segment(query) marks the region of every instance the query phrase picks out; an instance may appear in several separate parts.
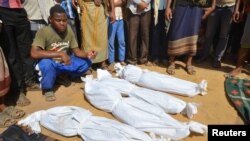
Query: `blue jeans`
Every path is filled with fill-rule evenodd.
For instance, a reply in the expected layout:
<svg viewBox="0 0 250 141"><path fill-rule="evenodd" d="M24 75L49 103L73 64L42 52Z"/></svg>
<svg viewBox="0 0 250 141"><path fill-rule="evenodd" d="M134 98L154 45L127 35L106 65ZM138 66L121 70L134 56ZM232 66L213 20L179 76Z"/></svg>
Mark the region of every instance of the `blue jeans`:
<svg viewBox="0 0 250 141"><path fill-rule="evenodd" d="M230 6L232 7L216 7L215 11L208 17L207 25L206 30L205 41L203 46L202 53L203 57L208 57L209 53L211 47L216 33L217 33L219 27L219 36L218 42L215 49L215 56L214 60L221 61L222 56L223 56L226 49L228 38L232 20L231 19L233 13L234 7L235 6Z"/></svg>
<svg viewBox="0 0 250 141"><path fill-rule="evenodd" d="M91 60L87 59L80 58L73 55L70 56L71 62L71 64L67 65L62 64L64 63L58 63L52 59L41 59L36 66L36 70L38 71L39 79L39 80L41 84L41 88L44 90L51 90L53 89L56 78L59 74L66 73L71 74L75 76L77 75L80 76L88 70L92 63L91 64Z"/></svg>
<svg viewBox="0 0 250 141"><path fill-rule="evenodd" d="M109 53L109 57L108 59L110 64L114 62L115 62L115 39L117 39L118 43L118 60L121 62L125 60L125 45L124 28L124 22L121 18L121 20L118 20L114 23L110 23L109 21L108 30L108 41Z"/></svg>

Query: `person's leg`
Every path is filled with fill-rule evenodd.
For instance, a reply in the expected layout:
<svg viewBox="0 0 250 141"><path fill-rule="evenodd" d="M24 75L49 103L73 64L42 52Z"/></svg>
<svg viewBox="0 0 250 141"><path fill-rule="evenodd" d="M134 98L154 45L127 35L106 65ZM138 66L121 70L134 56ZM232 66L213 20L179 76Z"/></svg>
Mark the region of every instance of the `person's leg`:
<svg viewBox="0 0 250 141"><path fill-rule="evenodd" d="M122 20L118 20L120 21L116 21L118 22L118 26L116 31L117 33L118 44L119 56L118 54L119 58L118 57L119 61L120 62L124 62L125 60L125 51L126 53L125 41L124 26L124 21Z"/></svg>
<svg viewBox="0 0 250 141"><path fill-rule="evenodd" d="M115 35L116 37L118 23L117 22L113 23L110 23L110 19L109 18L108 33L108 49L109 59L108 57L109 64L111 64L115 62Z"/></svg>
<svg viewBox="0 0 250 141"><path fill-rule="evenodd" d="M17 49L20 57L19 59L22 61L23 69L24 72L21 74L25 76L24 77L25 83L28 88L32 88L34 90L38 90L40 89L38 84L36 82L36 75L34 67L34 60L30 58L30 53L32 41L30 28L30 24L25 18L24 21L22 23L15 26L15 33L17 45Z"/></svg>
<svg viewBox="0 0 250 141"><path fill-rule="evenodd" d="M230 76L234 76L240 74L242 71L245 64L245 62L250 55L250 48L240 48L238 54L236 65L236 68L232 70L232 71L228 73Z"/></svg>
<svg viewBox="0 0 250 141"><path fill-rule="evenodd" d="M226 8L222 8L220 12L220 27L219 40L217 45L216 48L215 56L214 61L215 61L213 66L216 67L220 67L220 65L216 66L216 62L221 62L221 59L224 54L225 51L227 46L226 44L227 44L229 33L231 25L231 19L233 12L233 5L232 7Z"/></svg>
<svg viewBox="0 0 250 141"><path fill-rule="evenodd" d="M85 59L77 57L73 55L70 56L71 60L71 64L67 65L61 64L56 64L56 70L58 74L64 73L68 73L72 75L80 77L81 76L89 69L92 64L90 59Z"/></svg>
<svg viewBox="0 0 250 141"><path fill-rule="evenodd" d="M45 96L46 101L52 101L56 100L56 98L53 91L54 86L56 79L58 72L57 74L56 68L55 66L60 63L57 63L51 59L41 59L35 67L38 72L39 79L41 87L41 88L43 91L43 93Z"/></svg>
<svg viewBox="0 0 250 141"><path fill-rule="evenodd" d="M127 62L130 64L136 64L137 62L137 41L139 26L139 15L135 15L130 12L130 11L129 9L128 16L128 39L129 37L128 42L129 42L128 45L128 49Z"/></svg>
<svg viewBox="0 0 250 141"><path fill-rule="evenodd" d="M209 54L213 41L219 21L220 21L218 14L217 7L214 12L208 17L206 29L205 37L203 45L202 44L201 55L200 53L201 57L199 59L198 57L197 63L200 63L206 60L209 55Z"/></svg>
<svg viewBox="0 0 250 141"><path fill-rule="evenodd" d="M53 90L54 84L58 73L57 72L55 67L57 63L55 62L51 59L41 59L36 66L36 70L38 71L39 79L41 86L42 90Z"/></svg>
<svg viewBox="0 0 250 141"><path fill-rule="evenodd" d="M154 11L155 10L151 10L153 14L152 13L151 20L152 18L151 23L151 29L152 33L151 38L151 52L148 53L152 56L150 56L153 62L153 63L158 64L159 62L160 44L159 46L160 38L160 31L161 33L160 25L159 20L160 22L160 17L158 14L158 22L156 25L154 21L155 19L154 15L153 17Z"/></svg>
<svg viewBox="0 0 250 141"><path fill-rule="evenodd" d="M149 44L149 33L150 27L151 15L151 11L149 11L140 15L140 34L141 38L140 49L140 55L139 59L140 63L145 64L149 63L148 62L148 58Z"/></svg>
<svg viewBox="0 0 250 141"><path fill-rule="evenodd" d="M171 75L174 75L175 73L175 56L170 56L169 59L169 63L167 69L167 73Z"/></svg>
<svg viewBox="0 0 250 141"><path fill-rule="evenodd" d="M196 72L194 68L194 66L192 66L192 60L193 56L189 55L187 57L186 67L187 71L188 74L192 75L196 74Z"/></svg>

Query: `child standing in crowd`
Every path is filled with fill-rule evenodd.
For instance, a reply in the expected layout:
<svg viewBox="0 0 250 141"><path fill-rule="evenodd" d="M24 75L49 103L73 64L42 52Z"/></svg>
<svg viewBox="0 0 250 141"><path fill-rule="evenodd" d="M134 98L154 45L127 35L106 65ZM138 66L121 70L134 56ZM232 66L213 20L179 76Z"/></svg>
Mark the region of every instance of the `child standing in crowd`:
<svg viewBox="0 0 250 141"><path fill-rule="evenodd" d="M124 26L124 22L123 17L122 6L126 3L122 0L114 0L115 12L116 21L115 23L111 23L109 18L108 33L108 42L109 52L109 56L108 61L109 59L109 64L113 64L115 61L115 39L117 39L118 47L118 58L119 62L123 65L125 65L125 43Z"/></svg>

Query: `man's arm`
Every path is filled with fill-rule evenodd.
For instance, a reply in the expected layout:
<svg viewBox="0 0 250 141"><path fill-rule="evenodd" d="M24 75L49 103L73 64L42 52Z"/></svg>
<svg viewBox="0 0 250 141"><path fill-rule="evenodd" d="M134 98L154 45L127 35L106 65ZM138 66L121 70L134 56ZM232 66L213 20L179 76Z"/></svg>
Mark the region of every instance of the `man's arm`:
<svg viewBox="0 0 250 141"><path fill-rule="evenodd" d="M96 57L97 53L98 52L94 51L85 52L81 50L77 47L78 48L75 48L71 49L75 56L82 58L87 58L92 59Z"/></svg>
<svg viewBox="0 0 250 141"><path fill-rule="evenodd" d="M172 0L167 0L166 5L165 14L165 18L169 23L171 21L172 17L172 9L171 8Z"/></svg>
<svg viewBox="0 0 250 141"><path fill-rule="evenodd" d="M63 52L50 51L46 51L44 50L39 47L35 46L34 45L31 49L31 57L35 59L53 58L61 58L66 65L71 63L70 57L65 53Z"/></svg>
<svg viewBox="0 0 250 141"><path fill-rule="evenodd" d="M110 7L111 12L109 16L110 16L110 20L112 20L109 22L114 23L115 21L115 15L114 4L114 0L108 0Z"/></svg>

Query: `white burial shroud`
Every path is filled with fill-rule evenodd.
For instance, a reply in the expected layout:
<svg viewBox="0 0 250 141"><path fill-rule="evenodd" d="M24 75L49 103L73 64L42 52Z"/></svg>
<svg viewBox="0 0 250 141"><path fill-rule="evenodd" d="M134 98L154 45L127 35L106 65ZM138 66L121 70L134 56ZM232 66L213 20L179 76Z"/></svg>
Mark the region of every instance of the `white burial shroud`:
<svg viewBox="0 0 250 141"><path fill-rule="evenodd" d="M185 114L190 118L194 115L192 114L197 114L197 104L193 103L187 103L180 99L174 97L166 93L145 88L141 87L139 87L136 85L131 83L126 80L117 78L113 78L111 74L106 70L97 69L97 80L106 86L113 88L124 96L128 96L143 100L150 104L151 104L158 107L162 109L167 113L171 114L175 114L180 113Z"/></svg>
<svg viewBox="0 0 250 141"><path fill-rule="evenodd" d="M177 78L167 75L152 71L151 71L144 69L144 70L136 66L132 65L128 65L124 67L118 63L116 64L115 65L115 69L119 77L137 85L147 88L160 91L176 94L184 96L192 97L199 94L205 95L206 94L207 82L206 80L202 80L200 84L198 84L188 81Z"/></svg>
<svg viewBox="0 0 250 141"><path fill-rule="evenodd" d="M63 106L61 107L56 107L46 110L39 111L35 112L24 119L23 119L17 123L23 125L28 125L36 133L41 133L41 128L39 123L46 128L61 135L69 137L72 136L80 135L84 141L153 141L147 134L132 127L114 120L109 119L102 117L93 116L91 112L82 108L73 106Z"/></svg>
<svg viewBox="0 0 250 141"><path fill-rule="evenodd" d="M107 112L111 112L117 119L142 131L144 131L157 138L155 140L163 139L161 141L170 139L175 140L179 140L186 137L190 134L190 130L202 134L207 134L207 126L193 121L187 123L183 123L176 120L164 112L162 109L152 105L142 100L138 99L134 97L130 97L122 98L121 94L116 90L106 86L95 80L90 80L86 79L85 86L85 93L86 97L91 104L98 108Z"/></svg>

